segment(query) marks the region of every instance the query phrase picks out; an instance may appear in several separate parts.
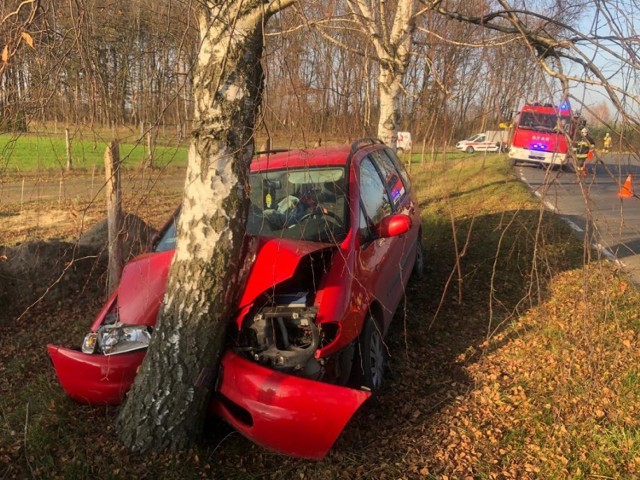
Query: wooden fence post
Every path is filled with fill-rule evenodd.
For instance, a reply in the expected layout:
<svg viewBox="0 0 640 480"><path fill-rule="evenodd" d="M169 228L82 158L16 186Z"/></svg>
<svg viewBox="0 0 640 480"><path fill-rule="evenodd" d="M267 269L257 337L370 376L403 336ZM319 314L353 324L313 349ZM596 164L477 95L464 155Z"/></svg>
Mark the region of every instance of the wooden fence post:
<svg viewBox="0 0 640 480"><path fill-rule="evenodd" d="M107 295L111 295L119 283L123 265L122 239L120 233L122 225L122 200L120 180L120 163L118 142L114 140L110 142L105 151L105 165L107 208L108 234L108 251L109 257L107 287Z"/></svg>
<svg viewBox="0 0 640 480"><path fill-rule="evenodd" d="M147 149L147 153L146 166L147 166L152 169L154 168L154 145L152 139L151 129L149 129L146 133Z"/></svg>
<svg viewBox="0 0 640 480"><path fill-rule="evenodd" d="M69 172L71 171L72 167L71 144L69 128L65 128L66 151L66 171Z"/></svg>

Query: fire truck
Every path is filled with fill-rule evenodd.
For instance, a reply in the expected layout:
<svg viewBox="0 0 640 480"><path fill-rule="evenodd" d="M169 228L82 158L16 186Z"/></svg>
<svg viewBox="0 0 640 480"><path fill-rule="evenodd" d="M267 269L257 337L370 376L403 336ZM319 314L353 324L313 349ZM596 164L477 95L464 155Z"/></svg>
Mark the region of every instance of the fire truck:
<svg viewBox="0 0 640 480"><path fill-rule="evenodd" d="M512 165L519 163L564 167L570 163L571 157L571 140L574 136L578 123L573 117L569 103L565 101L561 106L557 107L550 104L530 103L524 105L516 117L510 143L509 156Z"/></svg>

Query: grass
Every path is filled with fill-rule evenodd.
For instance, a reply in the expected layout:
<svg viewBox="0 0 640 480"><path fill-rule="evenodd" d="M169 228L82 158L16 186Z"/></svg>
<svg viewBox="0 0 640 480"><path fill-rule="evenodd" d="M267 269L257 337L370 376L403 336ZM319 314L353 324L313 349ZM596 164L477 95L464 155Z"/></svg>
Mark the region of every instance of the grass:
<svg viewBox="0 0 640 480"><path fill-rule="evenodd" d="M0 138L0 169L4 171L22 173L40 170L65 169L66 165L66 143L64 136L52 135L25 134L17 136L2 134ZM95 167L103 168L104 164L104 156L109 140L94 138L83 135L71 139L71 148L72 164L74 169L91 170ZM186 165L187 151L185 146L173 146L159 145L155 147L153 161L155 166L162 167L169 165L182 166ZM126 167L141 166L149 157L145 143L130 143L124 142L119 145L120 157Z"/></svg>
<svg viewBox="0 0 640 480"><path fill-rule="evenodd" d="M225 426L214 423L201 444L186 452L139 455L124 450L117 440L113 428L116 409L81 406L66 398L48 364L44 344L76 342L103 301L98 295L38 305L20 320L0 325L0 467L0 478L129 478L134 477L246 479L425 478L547 479L636 478L640 475L640 323L638 290L610 263L597 261L583 265L582 243L563 222L542 210L536 199L515 178L504 157L493 155L462 155L412 163L412 178L422 211L428 274L424 280L411 282L386 342L391 356L385 387L375 405L367 405L354 417L326 459L319 463L282 457L255 446Z"/></svg>
<svg viewBox="0 0 640 480"><path fill-rule="evenodd" d="M51 125L33 125L33 133L15 134L0 134L0 171L7 173L24 173L45 170L65 169L67 160L65 135L59 129ZM104 153L109 142L116 137L120 141L120 156L126 167L142 166L149 157L145 136L136 131L124 127L116 130L79 128L71 131L71 152L73 168L88 171L95 167L102 168L104 164ZM159 135L157 144L154 148L154 165L158 167L172 166L181 167L186 166L188 139L181 140L174 136L168 136L166 133ZM468 158L483 158L484 154L471 155L457 152L413 153L411 157L412 168L420 167L437 162ZM280 142L286 148L296 147L285 142ZM408 161L409 154L404 154L404 160ZM260 145L265 142L259 139L256 144ZM337 143L329 141L327 144Z"/></svg>

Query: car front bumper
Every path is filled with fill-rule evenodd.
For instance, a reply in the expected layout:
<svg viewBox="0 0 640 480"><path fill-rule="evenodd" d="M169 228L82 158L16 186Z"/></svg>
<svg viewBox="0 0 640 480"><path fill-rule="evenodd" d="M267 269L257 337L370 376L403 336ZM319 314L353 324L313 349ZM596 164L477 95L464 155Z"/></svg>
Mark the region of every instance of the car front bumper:
<svg viewBox="0 0 640 480"><path fill-rule="evenodd" d="M565 153L543 151L531 150L512 146L509 151L509 158L518 161L530 163L535 163L551 165L563 165L567 162L568 158Z"/></svg>
<svg viewBox="0 0 640 480"><path fill-rule="evenodd" d="M223 356L217 390L209 410L224 419L245 436L259 445L286 455L315 459L323 458L335 442L349 420L357 410L371 395L367 392L310 380L275 371L252 362L228 350ZM133 381L146 352L141 351L118 355L86 354L80 351L48 344L48 351L63 389L73 399L82 403L105 405L116 405L122 402Z"/></svg>
<svg viewBox="0 0 640 480"><path fill-rule="evenodd" d="M78 350L52 345L48 345L47 349L62 387L69 396L78 402L96 405L117 405L121 403L133 383L137 370L147 351L138 351L124 354L107 356L95 354L86 354Z"/></svg>
<svg viewBox="0 0 640 480"><path fill-rule="evenodd" d="M354 413L371 394L367 392L310 380L277 372L245 359L232 352L227 352L222 360L221 383L212 406L213 411L227 421L242 434L258 444L281 453L304 458L320 459L325 456Z"/></svg>

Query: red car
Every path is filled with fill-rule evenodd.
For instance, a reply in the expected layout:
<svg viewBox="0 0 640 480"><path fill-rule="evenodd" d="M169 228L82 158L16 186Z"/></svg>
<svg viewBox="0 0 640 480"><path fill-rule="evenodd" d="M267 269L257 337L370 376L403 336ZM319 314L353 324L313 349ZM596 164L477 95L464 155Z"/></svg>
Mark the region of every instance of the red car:
<svg viewBox="0 0 640 480"><path fill-rule="evenodd" d="M393 152L378 140L365 139L343 147L283 152L259 156L250 164L251 204L246 234L259 237L259 249L232 325L211 410L256 443L285 454L316 459L324 457L358 407L382 385L386 353L383 339L412 271L421 274L424 267L419 209L411 190L410 179ZM80 349L48 345L49 353L64 391L77 401L94 404L117 404L122 402L143 359L158 314L175 245L175 217L164 227L150 252L136 258L125 266L119 287L96 318Z"/></svg>

